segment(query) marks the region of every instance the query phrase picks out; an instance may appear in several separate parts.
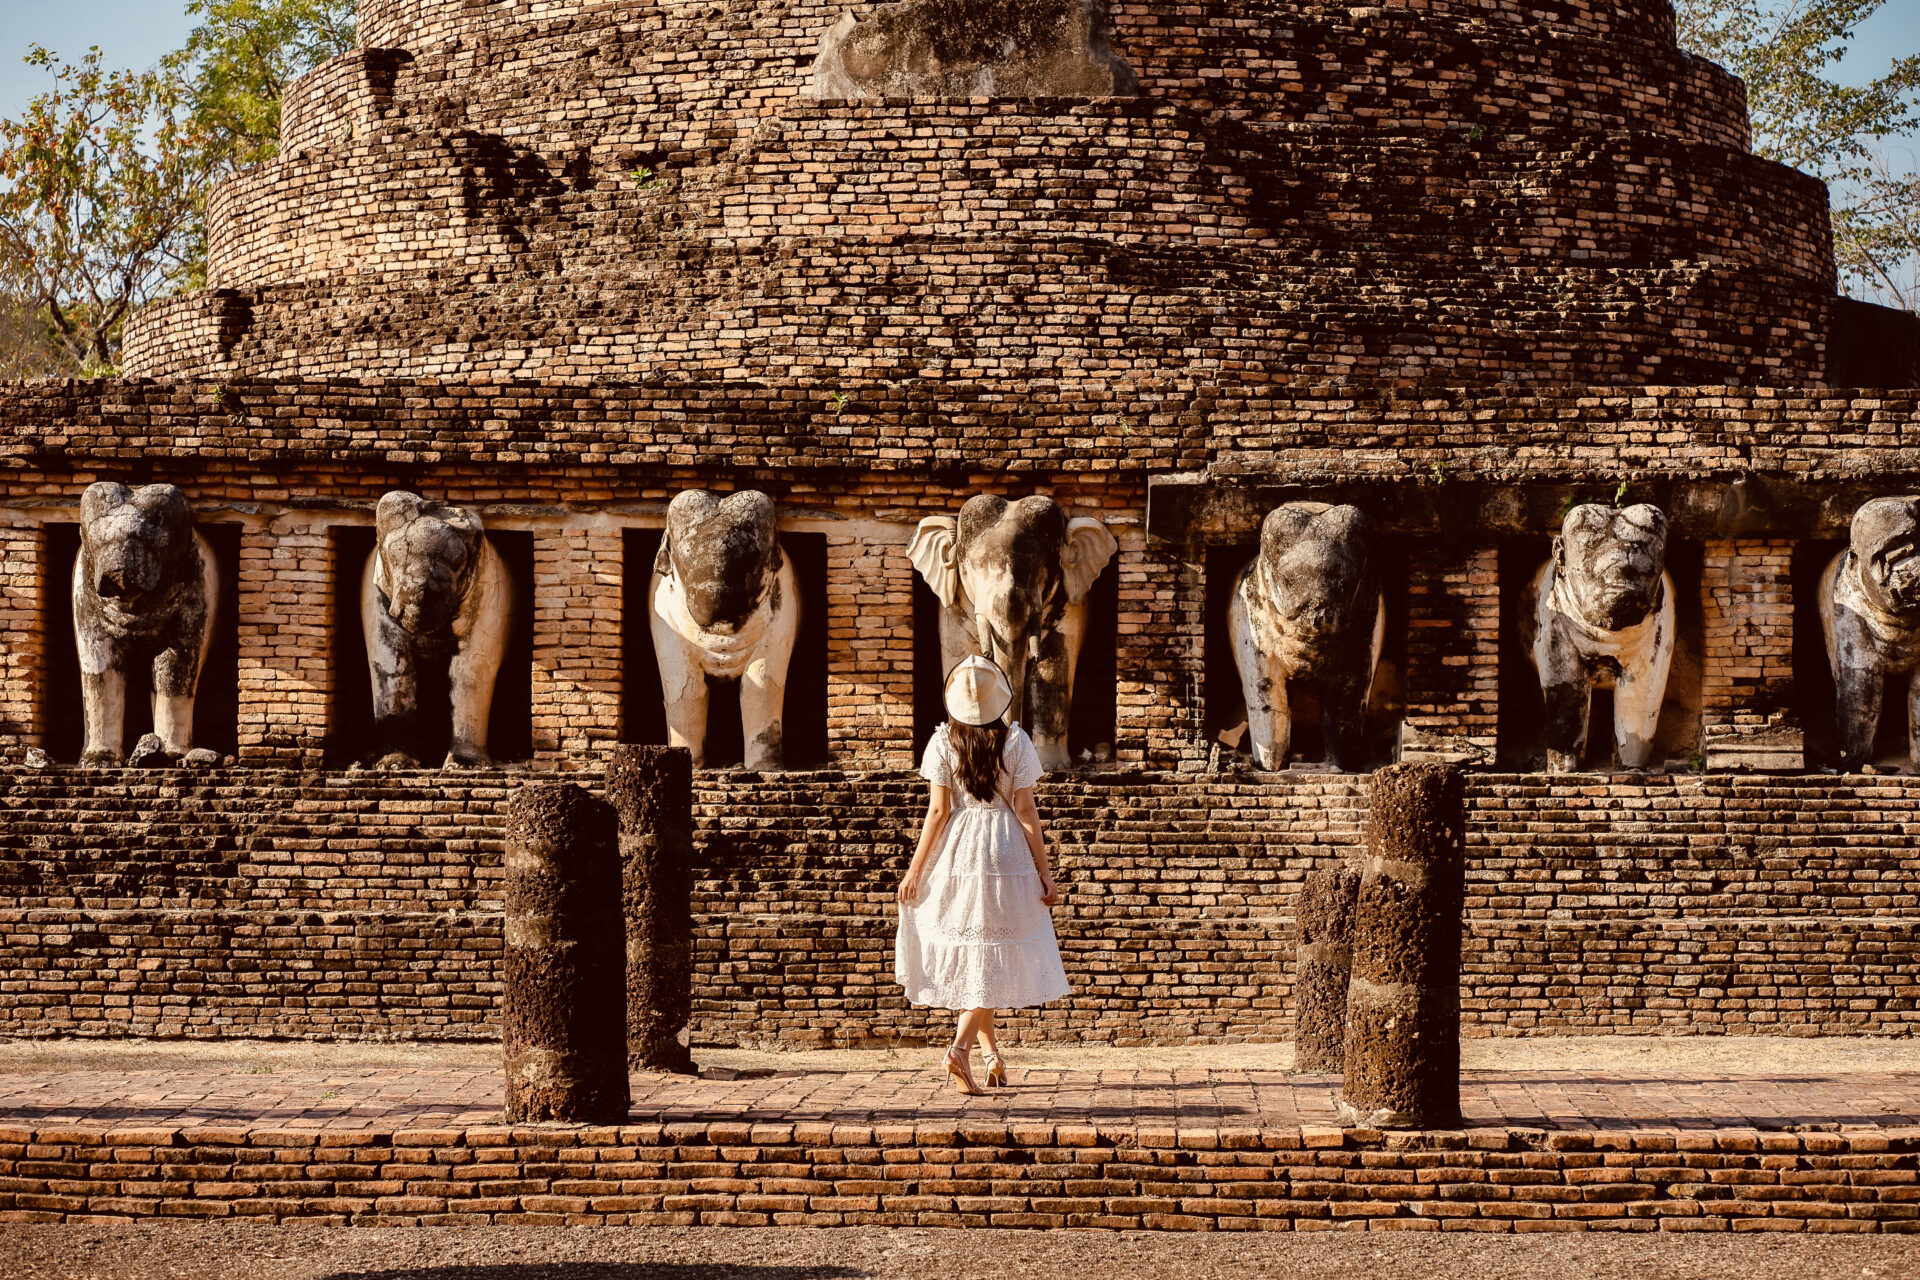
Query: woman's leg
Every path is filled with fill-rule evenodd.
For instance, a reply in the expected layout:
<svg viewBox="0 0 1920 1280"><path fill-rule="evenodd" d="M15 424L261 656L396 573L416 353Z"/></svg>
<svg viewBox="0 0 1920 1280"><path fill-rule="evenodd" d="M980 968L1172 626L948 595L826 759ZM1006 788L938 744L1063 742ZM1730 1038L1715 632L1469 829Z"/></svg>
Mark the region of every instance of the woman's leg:
<svg viewBox="0 0 1920 1280"><path fill-rule="evenodd" d="M983 1024L986 1029L984 1034L991 1040L992 1009L972 1009L964 1012L959 1017L956 1035L953 1047L964 1053L970 1052L975 1040L981 1036Z"/></svg>
<svg viewBox="0 0 1920 1280"><path fill-rule="evenodd" d="M974 1010L983 1017L977 1029L977 1033L984 1052L998 1054L995 1023L995 1011L991 1009Z"/></svg>

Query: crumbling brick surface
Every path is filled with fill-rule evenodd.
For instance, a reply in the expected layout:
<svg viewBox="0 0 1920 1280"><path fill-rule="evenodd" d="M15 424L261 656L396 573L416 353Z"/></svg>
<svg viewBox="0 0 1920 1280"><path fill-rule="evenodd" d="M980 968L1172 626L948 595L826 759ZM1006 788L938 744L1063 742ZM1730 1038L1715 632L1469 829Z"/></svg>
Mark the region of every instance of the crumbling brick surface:
<svg viewBox="0 0 1920 1280"><path fill-rule="evenodd" d="M239 770L201 775L7 771L0 815L0 1009L7 1034L496 1036L501 952L502 812L514 775L368 777ZM1465 1034L1656 1032L1914 1034L1920 1027L1919 791L1909 779L1580 778L1475 775L1470 790L1462 1016ZM1068 901L1055 913L1075 996L1010 1020L1018 1037L1117 1042L1287 1038L1293 1033L1295 897L1305 876L1355 854L1368 790L1364 778L1305 775L1260 782L1115 773L1046 780L1038 790ZM701 774L696 783L694 1022L695 1043L880 1044L943 1037L949 1031L907 1007L891 980L895 890L924 800L924 782L906 773Z"/></svg>

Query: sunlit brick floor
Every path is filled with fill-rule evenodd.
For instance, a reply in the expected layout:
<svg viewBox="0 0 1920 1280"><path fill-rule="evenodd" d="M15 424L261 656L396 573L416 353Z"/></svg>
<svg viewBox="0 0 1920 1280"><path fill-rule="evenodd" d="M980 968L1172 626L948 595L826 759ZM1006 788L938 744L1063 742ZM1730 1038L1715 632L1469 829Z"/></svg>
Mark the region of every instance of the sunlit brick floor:
<svg viewBox="0 0 1920 1280"><path fill-rule="evenodd" d="M633 1077L633 1123L689 1120L874 1125L952 1120L1057 1126L1095 1124L1105 1131L1289 1129L1333 1124L1337 1079L1233 1063L1218 1065L1141 1066L1137 1054L1097 1070L1015 1065L1010 1087L976 1099L957 1096L934 1070L900 1065L874 1070L845 1065L853 1055L789 1055L775 1068L724 1065L728 1054L710 1055L708 1077ZM502 1075L489 1049L469 1046L445 1054L451 1061L435 1063L432 1048L415 1049L404 1064L369 1062L345 1049L332 1064L325 1047L310 1049L297 1063L212 1060L184 1049L170 1066L163 1046L129 1066L98 1054L0 1067L0 1123L104 1127L216 1125L285 1129L384 1130L498 1124L502 1102ZM1639 1070L1510 1069L1466 1071L1461 1092L1467 1126L1554 1129L1750 1129L1774 1131L1902 1130L1920 1127L1920 1071L1671 1069L1656 1059Z"/></svg>

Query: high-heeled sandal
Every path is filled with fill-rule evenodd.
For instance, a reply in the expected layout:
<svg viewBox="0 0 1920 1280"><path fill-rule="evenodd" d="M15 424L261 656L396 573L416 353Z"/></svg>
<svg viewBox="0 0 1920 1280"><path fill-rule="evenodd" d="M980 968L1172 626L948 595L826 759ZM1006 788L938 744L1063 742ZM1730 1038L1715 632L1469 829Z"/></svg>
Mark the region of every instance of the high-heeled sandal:
<svg viewBox="0 0 1920 1280"><path fill-rule="evenodd" d="M967 1096L981 1096L984 1092L975 1081L971 1072L968 1054L957 1048L950 1048L946 1055L945 1062L947 1073L957 1092Z"/></svg>
<svg viewBox="0 0 1920 1280"><path fill-rule="evenodd" d="M1005 1059L997 1050L987 1050L983 1054L987 1069L985 1084L989 1088L1007 1088L1007 1077Z"/></svg>

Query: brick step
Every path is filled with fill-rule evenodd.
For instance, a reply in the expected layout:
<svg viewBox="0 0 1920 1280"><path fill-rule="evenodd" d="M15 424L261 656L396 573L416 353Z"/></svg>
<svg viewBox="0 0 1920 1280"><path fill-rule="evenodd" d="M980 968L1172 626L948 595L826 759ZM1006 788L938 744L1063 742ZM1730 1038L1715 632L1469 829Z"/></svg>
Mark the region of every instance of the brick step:
<svg viewBox="0 0 1920 1280"><path fill-rule="evenodd" d="M84 1035L486 1038L495 1035L502 920L498 912L44 910L0 910L0 1035ZM1466 1025L1493 1033L1805 1031L1832 1034L1920 1035L1920 918L1918 914L1884 916L1469 922L1464 943L1462 1009ZM1061 915L1057 927L1075 995L1051 1007L1010 1015L1009 1027L1036 1038L1109 1040L1143 1036L1163 1043L1290 1034L1294 944L1291 920L1278 916L1234 920L1092 919ZM945 1015L909 1009L892 978L894 921L888 913L755 915L704 912L696 917L695 1035L704 1043L874 1044L934 1033Z"/></svg>

